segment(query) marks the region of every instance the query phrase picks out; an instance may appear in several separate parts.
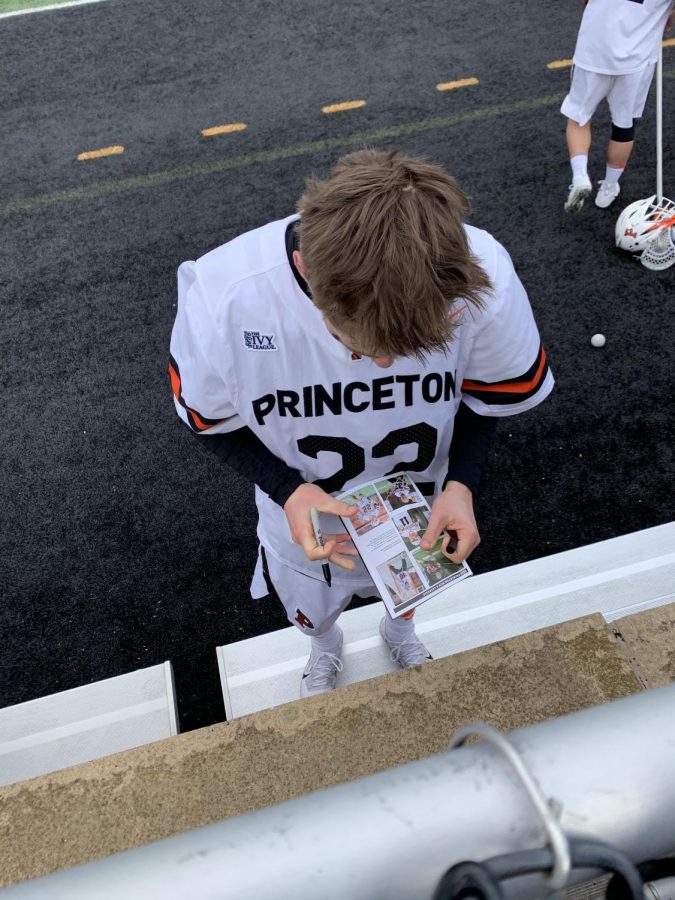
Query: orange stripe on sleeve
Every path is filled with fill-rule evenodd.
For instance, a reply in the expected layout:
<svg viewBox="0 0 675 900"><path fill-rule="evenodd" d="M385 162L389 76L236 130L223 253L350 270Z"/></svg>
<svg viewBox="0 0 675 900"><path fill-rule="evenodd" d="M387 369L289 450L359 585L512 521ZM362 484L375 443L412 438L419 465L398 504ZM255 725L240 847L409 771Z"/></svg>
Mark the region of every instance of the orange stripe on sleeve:
<svg viewBox="0 0 675 900"><path fill-rule="evenodd" d="M534 376L530 381L524 382L501 383L492 385L488 385L467 380L462 383L462 389L480 392L513 393L526 393L532 390L537 386L541 379L547 363L546 354L542 347L542 353L540 363Z"/></svg>
<svg viewBox="0 0 675 900"><path fill-rule="evenodd" d="M193 423L193 425L196 429L201 431L206 430L213 427L214 423L206 424L194 410L186 406L185 408L189 415Z"/></svg>
<svg viewBox="0 0 675 900"><path fill-rule="evenodd" d="M180 395L181 385L180 378L177 372L174 368L172 364L169 364L169 372L172 390L175 397L177 401L180 401Z"/></svg>
<svg viewBox="0 0 675 900"><path fill-rule="evenodd" d="M193 409L186 404L182 394L182 385L180 376L177 365L172 359L169 364L168 369L173 393L176 400L186 411L190 425L194 431L203 431L221 423L225 419L210 420L203 417Z"/></svg>

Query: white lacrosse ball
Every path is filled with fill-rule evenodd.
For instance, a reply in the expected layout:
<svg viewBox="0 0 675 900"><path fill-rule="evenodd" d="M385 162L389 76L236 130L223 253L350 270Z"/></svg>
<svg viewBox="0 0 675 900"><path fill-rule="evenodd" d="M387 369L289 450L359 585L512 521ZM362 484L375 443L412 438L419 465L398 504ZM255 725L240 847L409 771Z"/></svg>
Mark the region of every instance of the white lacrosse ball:
<svg viewBox="0 0 675 900"><path fill-rule="evenodd" d="M599 348L604 346L606 342L606 338L603 334L597 333L592 336L591 341L592 346Z"/></svg>

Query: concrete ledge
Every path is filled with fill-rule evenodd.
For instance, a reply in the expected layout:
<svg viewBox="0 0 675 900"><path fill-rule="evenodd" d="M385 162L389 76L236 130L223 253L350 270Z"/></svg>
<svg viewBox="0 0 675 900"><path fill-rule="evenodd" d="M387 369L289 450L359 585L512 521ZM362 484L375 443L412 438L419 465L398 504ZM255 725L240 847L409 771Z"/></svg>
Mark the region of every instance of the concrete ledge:
<svg viewBox="0 0 675 900"><path fill-rule="evenodd" d="M0 789L0 886L94 859L443 751L454 729L468 720L480 719L508 731L640 691L641 684L599 614L438 660L429 665L354 684L325 695L259 712L229 723L189 733Z"/></svg>
<svg viewBox="0 0 675 900"><path fill-rule="evenodd" d="M659 687L675 681L675 603L647 610L615 621L611 627L624 650L626 657L633 667L638 676L647 688Z"/></svg>

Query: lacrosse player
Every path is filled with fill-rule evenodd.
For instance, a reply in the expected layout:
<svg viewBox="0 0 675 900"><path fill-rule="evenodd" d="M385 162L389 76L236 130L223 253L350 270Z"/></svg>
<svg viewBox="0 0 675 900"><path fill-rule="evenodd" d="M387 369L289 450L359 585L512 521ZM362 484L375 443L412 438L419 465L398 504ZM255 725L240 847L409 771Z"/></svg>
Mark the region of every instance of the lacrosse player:
<svg viewBox="0 0 675 900"><path fill-rule="evenodd" d="M675 0L587 0L580 27L574 54L571 87L562 104L561 113L568 118L566 135L572 173L572 181L564 209L571 212L580 210L593 188L588 173L588 157L591 144L591 118L602 100L607 99L611 115L612 127L607 149L605 177L600 183L595 199L595 206L607 209L620 193L619 180L630 157L634 142L635 122L642 115L650 87L664 29L670 29L675 22Z"/></svg>
<svg viewBox="0 0 675 900"><path fill-rule="evenodd" d="M337 516L356 516L358 507L337 501L333 494L404 468L412 472L421 491L434 499L422 547L428 549L441 539L444 554L455 563L467 558L480 541L472 503L498 417L523 412L539 404L551 392L553 381L525 291L504 248L490 234L465 224L469 201L454 181L437 166L393 152L363 150L341 158L327 181L311 178L299 203L300 213L253 230L178 268L178 311L171 338L170 374L177 414L211 452L256 485L260 550L251 588L253 597L278 596L290 621L311 639L310 657L302 679L302 697L333 689L341 667L342 633L336 622L354 594L371 597L375 588ZM393 618L386 614L379 629L393 656L404 668L429 658L409 615ZM317 545L309 518L312 506L322 514L323 548ZM321 575L325 561L334 567L331 587Z"/></svg>

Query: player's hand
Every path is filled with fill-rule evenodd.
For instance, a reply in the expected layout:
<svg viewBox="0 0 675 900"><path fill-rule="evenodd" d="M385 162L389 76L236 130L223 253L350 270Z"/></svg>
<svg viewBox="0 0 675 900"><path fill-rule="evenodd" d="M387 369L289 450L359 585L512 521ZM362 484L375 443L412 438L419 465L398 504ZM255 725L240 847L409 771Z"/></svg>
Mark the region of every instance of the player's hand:
<svg viewBox="0 0 675 900"><path fill-rule="evenodd" d="M448 532L443 536L442 553L454 563L459 563L468 558L471 553L480 543L480 537L474 515L472 494L468 487L456 481L450 481L442 493L436 497L432 505L429 525L421 542L422 549L430 550L440 538L443 531ZM446 552L451 543L454 552Z"/></svg>
<svg viewBox="0 0 675 900"><path fill-rule="evenodd" d="M324 534L324 546L319 548L315 538L310 516L310 508L315 507L318 512L329 513L351 519L358 513L357 507L337 500L316 485L307 483L299 486L289 497L283 507L288 523L293 542L301 545L308 559L328 561L344 569L355 570L355 563L347 557L357 555L357 550L352 546L348 533Z"/></svg>

